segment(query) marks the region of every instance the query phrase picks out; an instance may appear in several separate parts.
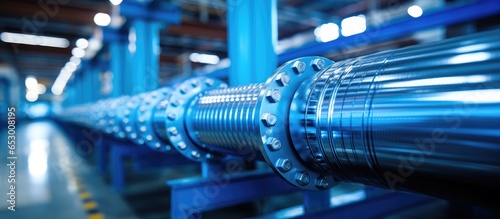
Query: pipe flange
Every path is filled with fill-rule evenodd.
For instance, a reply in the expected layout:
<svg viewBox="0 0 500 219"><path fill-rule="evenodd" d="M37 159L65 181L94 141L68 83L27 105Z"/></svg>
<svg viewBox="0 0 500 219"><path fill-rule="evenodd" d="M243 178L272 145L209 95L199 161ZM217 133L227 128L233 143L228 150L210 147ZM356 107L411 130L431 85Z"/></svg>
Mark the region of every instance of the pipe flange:
<svg viewBox="0 0 500 219"><path fill-rule="evenodd" d="M322 57L303 57L288 62L279 67L271 77L266 82L263 90L260 95L260 117L259 126L262 143L260 149L265 159L270 165L273 170L282 178L293 185L308 190L324 190L333 186L338 183L331 175L325 175L305 164L295 150L289 130L289 115L290 109L295 93L303 82L307 79L312 77L334 63L332 61Z"/></svg>
<svg viewBox="0 0 500 219"><path fill-rule="evenodd" d="M152 149L164 152L169 151L173 148L169 143L162 139L158 137L154 130L153 123L153 112L159 103L166 99L170 98L172 91L169 87L165 87L154 91L149 94L142 102L140 109L136 110L137 116L136 129L140 135L141 139L144 139L146 145L152 148Z"/></svg>
<svg viewBox="0 0 500 219"><path fill-rule="evenodd" d="M174 148L182 154L190 159L197 161L216 160L224 155L212 152L197 145L189 136L188 132L191 131L185 125L185 117L188 112L190 106L193 101L206 91L215 89L226 88L227 84L219 80L205 77L197 77L188 80L180 84L173 92L166 110L166 134Z"/></svg>

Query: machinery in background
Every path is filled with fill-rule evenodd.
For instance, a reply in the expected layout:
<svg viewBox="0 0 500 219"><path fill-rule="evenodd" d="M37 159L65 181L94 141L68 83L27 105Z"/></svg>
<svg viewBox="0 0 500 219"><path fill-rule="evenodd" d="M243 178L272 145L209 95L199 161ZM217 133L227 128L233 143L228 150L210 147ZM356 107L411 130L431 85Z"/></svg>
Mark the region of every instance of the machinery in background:
<svg viewBox="0 0 500 219"><path fill-rule="evenodd" d="M500 31L492 31L430 44L410 47L337 62L320 57L303 57L285 63L264 83L229 88L219 80L203 77L192 78L173 88L165 88L131 97L103 100L96 103L69 108L61 115L62 119L100 130L121 139L128 139L139 145L146 145L161 151L169 151L173 148L191 160L215 162L228 154L267 162L276 174L294 186L308 190L325 190L334 186L340 181L359 183L388 189L422 193L442 198L469 202L493 208L500 204L500 134Z"/></svg>

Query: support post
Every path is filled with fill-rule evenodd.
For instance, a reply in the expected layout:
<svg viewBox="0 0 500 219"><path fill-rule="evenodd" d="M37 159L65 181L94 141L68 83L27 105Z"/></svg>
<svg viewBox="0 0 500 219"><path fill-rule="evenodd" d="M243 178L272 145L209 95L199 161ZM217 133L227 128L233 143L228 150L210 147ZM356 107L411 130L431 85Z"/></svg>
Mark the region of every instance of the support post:
<svg viewBox="0 0 500 219"><path fill-rule="evenodd" d="M229 71L229 85L236 86L251 83L260 83L265 81L268 77L276 69L277 63L277 57L274 48L277 42L277 4L276 0L255 0L251 1L231 0L227 0L227 8L228 14L227 18L228 24L228 36L229 46L228 50L231 63Z"/></svg>

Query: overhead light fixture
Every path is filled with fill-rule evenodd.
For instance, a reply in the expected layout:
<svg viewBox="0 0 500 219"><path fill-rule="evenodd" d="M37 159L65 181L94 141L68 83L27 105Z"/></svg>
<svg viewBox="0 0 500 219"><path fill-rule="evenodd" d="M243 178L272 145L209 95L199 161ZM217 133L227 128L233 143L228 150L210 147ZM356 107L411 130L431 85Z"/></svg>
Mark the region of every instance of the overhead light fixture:
<svg viewBox="0 0 500 219"><path fill-rule="evenodd" d="M37 93L40 94L44 94L46 91L46 86L43 84L38 84L37 87Z"/></svg>
<svg viewBox="0 0 500 219"><path fill-rule="evenodd" d="M71 62L67 62L64 67L65 69L71 72L74 72L77 68L77 66L75 64Z"/></svg>
<svg viewBox="0 0 500 219"><path fill-rule="evenodd" d="M70 62L73 63L78 66L79 64L80 66L81 60L81 59L77 57L73 56L70 58Z"/></svg>
<svg viewBox="0 0 500 219"><path fill-rule="evenodd" d="M220 59L217 55L204 54L196 53L191 53L189 57L190 61L195 62L207 64L215 64L219 63Z"/></svg>
<svg viewBox="0 0 500 219"><path fill-rule="evenodd" d="M337 39L339 36L339 28L337 24L333 23L326 23L328 24L323 24L315 29L314 32L315 35L317 40L321 42L328 42Z"/></svg>
<svg viewBox="0 0 500 219"><path fill-rule="evenodd" d="M63 88L59 86L54 86L56 85L52 86L51 90L54 95L61 95L63 91Z"/></svg>
<svg viewBox="0 0 500 219"><path fill-rule="evenodd" d="M419 6L417 5L413 5L409 7L407 11L410 16L415 18L420 17L423 13L423 9Z"/></svg>
<svg viewBox="0 0 500 219"><path fill-rule="evenodd" d="M30 102L33 102L37 100L38 99L38 95L37 91L33 90L27 90L26 95L26 100Z"/></svg>
<svg viewBox="0 0 500 219"><path fill-rule="evenodd" d="M109 25L111 21L111 17L108 14L104 13L97 13L94 17L94 22L99 26L107 26Z"/></svg>
<svg viewBox="0 0 500 219"><path fill-rule="evenodd" d="M85 50L84 50L80 48L76 47L77 48L73 48L71 52L73 56L78 57L76 58L81 58L85 56Z"/></svg>
<svg viewBox="0 0 500 219"><path fill-rule="evenodd" d="M120 5L121 4L123 0L110 0L111 4L116 5Z"/></svg>
<svg viewBox="0 0 500 219"><path fill-rule="evenodd" d="M356 34L363 33L366 29L366 19L364 15L359 15L357 16L349 17L342 20L341 23L341 34L344 36L351 36Z"/></svg>
<svg viewBox="0 0 500 219"><path fill-rule="evenodd" d="M85 38L81 38L76 41L76 45L78 48L85 49L89 46L89 44L88 40L84 39Z"/></svg>
<svg viewBox="0 0 500 219"><path fill-rule="evenodd" d="M25 85L28 90L33 90L37 88L38 84L38 83L37 79L33 76L29 75L31 76L27 76L25 80Z"/></svg>
<svg viewBox="0 0 500 219"><path fill-rule="evenodd" d="M15 33L8 32L4 32L0 34L0 38L3 42L10 43L41 46L61 48L66 48L69 46L69 42L67 39L63 38L43 36Z"/></svg>

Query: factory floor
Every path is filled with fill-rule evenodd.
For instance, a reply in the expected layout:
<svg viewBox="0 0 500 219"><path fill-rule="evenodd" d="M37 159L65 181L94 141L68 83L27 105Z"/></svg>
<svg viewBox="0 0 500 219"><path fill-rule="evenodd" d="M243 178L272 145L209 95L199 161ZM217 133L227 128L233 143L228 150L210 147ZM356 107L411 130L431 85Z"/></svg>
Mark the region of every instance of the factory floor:
<svg viewBox="0 0 500 219"><path fill-rule="evenodd" d="M0 180L2 202L0 202L0 218L5 219L27 218L48 219L91 219L110 218L117 218L130 219L137 218L117 191L112 190L84 159L73 150L73 143L67 136L55 123L47 121L39 121L21 124L16 127L16 151L17 155L15 172L16 178L15 184L16 188L15 211L7 210L9 205L5 191L9 188L8 182L5 178ZM0 176L9 176L9 170L6 165L1 165ZM2 163L10 162L6 156L1 156ZM7 149L2 147L1 155L7 155ZM2 134L1 139L7 139L5 130Z"/></svg>

